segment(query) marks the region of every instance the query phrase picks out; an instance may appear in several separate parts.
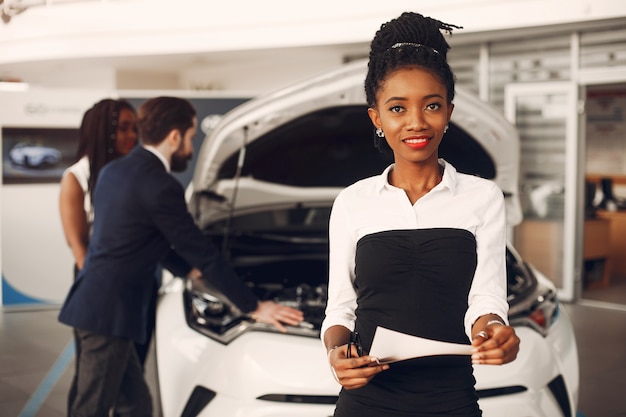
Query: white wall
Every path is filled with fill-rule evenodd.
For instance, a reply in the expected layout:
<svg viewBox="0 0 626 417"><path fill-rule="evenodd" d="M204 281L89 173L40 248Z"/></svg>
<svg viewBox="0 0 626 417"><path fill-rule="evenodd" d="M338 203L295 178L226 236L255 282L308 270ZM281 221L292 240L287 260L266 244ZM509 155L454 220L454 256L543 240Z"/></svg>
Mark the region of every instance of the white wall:
<svg viewBox="0 0 626 417"><path fill-rule="evenodd" d="M245 50L313 45L328 45L368 41L383 22L405 10L414 10L439 19L464 26L466 32L473 32L557 24L622 16L626 13L626 4L621 0L571 0L564 4L561 0L441 0L435 2L421 2L417 8L415 0L398 0L394 2L366 2L359 0L319 0L312 2L299 2L287 0L212 2L204 0L121 0L100 2L73 2L45 7L34 7L12 18L11 22L0 27L0 63L16 62L33 59L60 58L83 56L182 53L189 52Z"/></svg>
<svg viewBox="0 0 626 417"><path fill-rule="evenodd" d="M117 83L117 75L114 68L106 66L100 66L85 68L75 68L71 63L62 62L56 62L34 65L30 68L22 68L17 74L19 78L26 81L33 86L41 86L45 88L61 88L86 89L99 88L111 90L115 90ZM44 71L41 70L41 66L45 67Z"/></svg>
<svg viewBox="0 0 626 417"><path fill-rule="evenodd" d="M3 184L0 188L0 211L1 239L0 246L1 262L0 267L3 277L3 284L11 286L16 292L38 301L42 304L59 303L63 300L72 281L73 273L73 262L71 253L63 236L58 207L59 183L42 184ZM111 94L104 90L50 90L19 92L0 92L0 134L5 127L20 128L77 128L86 109L102 98ZM0 168L4 173L3 158L0 158ZM0 306L4 297L0 291ZM0 136L0 142L4 139Z"/></svg>
<svg viewBox="0 0 626 417"><path fill-rule="evenodd" d="M355 47L345 48L335 48L329 47L324 50L317 48L297 48L271 52L256 55L252 53L243 65L241 61L225 61L218 65L198 65L181 71L181 84L179 88L195 90L240 90L256 92L262 92L279 88L296 81L336 68L341 65L345 54L358 48Z"/></svg>
<svg viewBox="0 0 626 417"><path fill-rule="evenodd" d="M555 25L626 16L626 2L622 0L572 0L564 3L560 0L440 0L436 2L417 2L413 0L399 0L392 2L349 0L322 0L303 2L282 0L223 2L200 0L131 0L71 2L56 5L50 0L52 6L31 8L13 17L8 24L0 24L0 77L17 77L43 85L88 88L98 85L108 89L114 82L118 88L134 88L152 78L149 88L193 88L197 85L209 85L227 89L242 89L253 83L271 88L276 87L280 81L276 68L285 75L291 71L301 78L324 69L331 64L326 57L316 62L305 54L319 47L356 46L359 51L363 50L381 24L405 10L413 10L465 27L460 33L467 34L505 29ZM111 63L111 57L116 57L117 64L127 66L138 57L150 58L153 64L148 78L140 76L141 72L128 69L121 73L97 72ZM260 67L263 60L278 60L283 63L267 71ZM241 66L242 59L229 54L238 52L251 61L248 67ZM187 58L191 54L203 54L204 58L197 61ZM261 58L253 52L273 50ZM298 55L285 55L278 51L298 51ZM158 58L164 54L171 55L166 59ZM155 82L165 83L156 87Z"/></svg>

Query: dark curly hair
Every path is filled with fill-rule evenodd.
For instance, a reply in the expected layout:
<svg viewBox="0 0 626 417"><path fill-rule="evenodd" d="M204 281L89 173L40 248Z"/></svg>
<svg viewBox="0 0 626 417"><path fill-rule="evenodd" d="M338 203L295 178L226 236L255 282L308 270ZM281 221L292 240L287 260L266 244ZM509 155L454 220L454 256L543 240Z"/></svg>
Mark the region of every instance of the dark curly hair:
<svg viewBox="0 0 626 417"><path fill-rule="evenodd" d="M367 102L370 107L375 107L377 94L382 84L389 74L399 69L407 67L417 67L427 70L440 79L446 87L448 101L452 102L455 93L454 88L455 82L453 73L447 62L447 53L450 47L443 35L442 30L450 34L454 28L461 28L414 12L404 12L400 16L381 25L370 45L368 70L365 82L365 90Z"/></svg>
<svg viewBox="0 0 626 417"><path fill-rule="evenodd" d="M128 101L121 99L112 99L108 98L99 101L84 113L79 130L79 144L76 156L78 160L85 155L89 158L90 175L88 181L88 189L91 196L100 172L104 165L120 156L116 151L116 147L117 128L120 112L124 109L128 109L134 114L136 113L135 109Z"/></svg>

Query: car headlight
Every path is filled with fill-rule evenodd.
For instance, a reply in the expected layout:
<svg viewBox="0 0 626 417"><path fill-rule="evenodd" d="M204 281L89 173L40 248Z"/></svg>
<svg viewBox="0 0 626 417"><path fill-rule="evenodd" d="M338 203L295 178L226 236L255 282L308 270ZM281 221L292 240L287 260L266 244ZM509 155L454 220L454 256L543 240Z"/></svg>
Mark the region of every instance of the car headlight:
<svg viewBox="0 0 626 417"><path fill-rule="evenodd" d="M187 323L193 329L208 337L221 343L226 344L248 331L279 332L274 326L254 321L249 315L244 314L221 295L202 285L195 285L188 279L183 298ZM319 328L306 321L306 305L283 300L272 300L281 304L301 309L305 312L305 320L297 326L285 326L288 334L319 338Z"/></svg>
<svg viewBox="0 0 626 417"><path fill-rule="evenodd" d="M558 315L558 306L556 289L552 283L538 271L525 262L521 258L511 247L507 252L508 297L509 307L509 321L512 326L525 326L534 329L545 337L551 325Z"/></svg>

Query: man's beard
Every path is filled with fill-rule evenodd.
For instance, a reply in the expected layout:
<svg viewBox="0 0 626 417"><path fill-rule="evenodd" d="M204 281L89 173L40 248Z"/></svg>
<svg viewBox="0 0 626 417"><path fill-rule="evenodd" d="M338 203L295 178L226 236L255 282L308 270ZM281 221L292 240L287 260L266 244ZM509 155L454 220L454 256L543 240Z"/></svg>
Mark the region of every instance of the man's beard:
<svg viewBox="0 0 626 417"><path fill-rule="evenodd" d="M171 161L171 171L176 172L182 172L186 170L188 163L188 161L192 158L192 154L184 154L182 151L182 146L181 146L172 154ZM181 144L182 145L182 141Z"/></svg>

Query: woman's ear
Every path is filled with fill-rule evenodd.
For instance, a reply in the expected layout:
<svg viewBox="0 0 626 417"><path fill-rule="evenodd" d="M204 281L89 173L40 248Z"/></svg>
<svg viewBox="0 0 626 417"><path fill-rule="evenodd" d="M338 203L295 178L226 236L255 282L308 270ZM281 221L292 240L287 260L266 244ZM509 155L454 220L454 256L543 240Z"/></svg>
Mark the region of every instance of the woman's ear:
<svg viewBox="0 0 626 417"><path fill-rule="evenodd" d="M373 124L376 129L382 128L382 125L380 121L380 116L378 110L374 108L370 107L368 109L368 115Z"/></svg>
<svg viewBox="0 0 626 417"><path fill-rule="evenodd" d="M448 106L448 122L450 122L451 116L453 112L454 108L454 104L452 103L451 102Z"/></svg>

